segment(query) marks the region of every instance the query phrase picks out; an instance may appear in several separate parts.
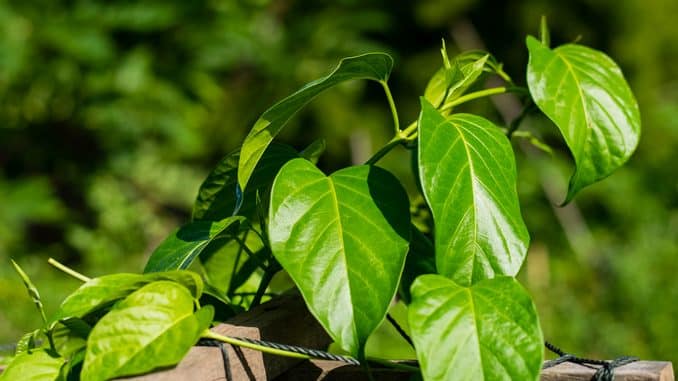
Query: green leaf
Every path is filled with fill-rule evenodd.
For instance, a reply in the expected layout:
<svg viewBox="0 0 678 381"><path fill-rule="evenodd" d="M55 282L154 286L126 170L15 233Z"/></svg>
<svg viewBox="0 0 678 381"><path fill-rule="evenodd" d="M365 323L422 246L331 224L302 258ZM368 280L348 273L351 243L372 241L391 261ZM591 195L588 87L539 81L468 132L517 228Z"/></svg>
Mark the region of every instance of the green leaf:
<svg viewBox="0 0 678 381"><path fill-rule="evenodd" d="M84 321L78 318L68 318L61 321L53 327L52 333L56 351L62 357L69 359L75 354L86 346L86 340L92 328Z"/></svg>
<svg viewBox="0 0 678 381"><path fill-rule="evenodd" d="M360 166L345 168L327 177L311 163L303 159L294 159L282 168L273 185L269 215L269 237L274 255L299 288L310 310L333 339L348 353L360 356L367 338L383 319L396 290L407 252L410 230L407 195L397 179L387 171L375 166Z"/></svg>
<svg viewBox="0 0 678 381"><path fill-rule="evenodd" d="M526 254L529 241L529 236L521 216L516 188L516 171L513 153L510 143L501 130L485 119L471 114L455 114L446 119L429 103L422 98L422 111L419 121L419 171L424 194L433 214L435 231L436 266L439 273L453 279L463 285L500 275L515 275L519 270Z"/></svg>
<svg viewBox="0 0 678 381"><path fill-rule="evenodd" d="M146 285L131 294L117 305L98 322L89 335L86 354L81 377L83 381L107 379L144 373L159 367L174 365L179 362L209 326L214 312L210 305L193 314L194 300L188 289L178 283L167 281L158 281Z"/></svg>
<svg viewBox="0 0 678 381"><path fill-rule="evenodd" d="M37 289L32 282L29 277L14 260L11 260L13 266L15 270L20 276L29 295L33 301L36 307L41 315L43 322L47 323L46 322L46 317L39 293Z"/></svg>
<svg viewBox="0 0 678 381"><path fill-rule="evenodd" d="M489 56L485 55L476 60L468 63L459 60L455 60L450 68L442 68L436 72L427 85L424 96L428 101L437 106L441 106L446 102L453 100L459 97L475 83L482 73Z"/></svg>
<svg viewBox="0 0 678 381"><path fill-rule="evenodd" d="M311 82L307 84L294 93L280 101L263 113L255 123L242 145L238 173L238 182L242 189L246 189L255 167L266 149L273 139L290 119L302 108L319 94L325 90L345 81L355 79L367 79L386 83L393 65L393 60L389 55L382 53L369 53L363 55L342 59L338 66L327 76Z"/></svg>
<svg viewBox="0 0 678 381"><path fill-rule="evenodd" d="M148 273L172 270L182 270L187 268L210 242L220 235L224 235L237 230L246 219L240 216L232 216L220 221L193 221L183 226L173 233L160 244L151 255L144 269L144 273Z"/></svg>
<svg viewBox="0 0 678 381"><path fill-rule="evenodd" d="M543 339L535 307L529 295L514 278L500 277L479 282L469 288L463 287L440 275L425 275L418 278L412 286L412 302L409 307L409 324L424 379L429 381L444 380L472 381L523 380L538 380L543 356Z"/></svg>
<svg viewBox="0 0 678 381"><path fill-rule="evenodd" d="M554 122L561 132L575 160L576 168L571 178L565 203L569 202L581 189L608 176L615 170L627 161L637 146L641 129L639 109L635 99L619 68L613 60L601 52L576 44L567 44L552 50L530 36L526 39L530 57L527 70L527 81L531 95L538 107Z"/></svg>
<svg viewBox="0 0 678 381"><path fill-rule="evenodd" d="M109 307L117 301L124 298L141 287L153 281L166 280L177 282L188 288L197 299L202 292L203 284L199 275L189 271L169 271L142 275L138 274L130 274L124 273L108 275L92 279L82 285L64 300L52 320L51 326L65 318L73 317L82 318L100 309Z"/></svg>
<svg viewBox="0 0 678 381"><path fill-rule="evenodd" d="M288 161L300 155L290 146L279 143L272 143L265 151L251 176L250 182L244 193L240 193L237 181L238 162L240 157L240 150L234 151L222 159L208 176L201 186L193 210L193 220L220 220L235 214L249 216L255 212L255 195L258 190L267 195L274 178L281 167Z"/></svg>
<svg viewBox="0 0 678 381"><path fill-rule="evenodd" d="M42 329L37 329L27 333L22 336L17 343L16 348L15 354L18 355L33 349L36 348L38 338L42 335L43 331Z"/></svg>
<svg viewBox="0 0 678 381"><path fill-rule="evenodd" d="M60 357L55 357L49 354L47 350L43 349L39 349L29 352L24 352L17 355L0 375L0 381L10 381L14 380L31 381L53 381L58 379L61 368L65 364L65 359Z"/></svg>

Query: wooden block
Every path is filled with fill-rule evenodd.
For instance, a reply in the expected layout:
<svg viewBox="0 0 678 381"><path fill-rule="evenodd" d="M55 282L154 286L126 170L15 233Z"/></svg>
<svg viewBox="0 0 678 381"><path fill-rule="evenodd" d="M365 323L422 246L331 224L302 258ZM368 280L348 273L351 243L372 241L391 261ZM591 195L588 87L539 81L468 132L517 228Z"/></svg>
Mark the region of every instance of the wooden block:
<svg viewBox="0 0 678 381"><path fill-rule="evenodd" d="M675 381L673 369L671 362L652 361L638 361L614 369L615 381ZM566 362L550 368L543 370L540 379L542 381L590 381L598 367L590 367Z"/></svg>
<svg viewBox="0 0 678 381"><path fill-rule="evenodd" d="M317 349L325 349L332 341L308 311L299 293L290 293L274 299L213 328L213 332L232 337L245 337ZM126 380L150 381L211 380L209 381L226 380L226 375L220 349L215 347L194 347L176 367L141 376L126 378ZM264 354L258 351L242 348L234 348L228 344L227 348L232 380L271 380L304 360Z"/></svg>
<svg viewBox="0 0 678 381"><path fill-rule="evenodd" d="M336 362L317 360L305 362L289 370L274 380L277 381L310 381L314 380L331 381L347 380L358 381L369 380L361 367L348 365ZM647 361L638 361L615 369L615 381L674 381L674 374L671 362ZM542 371L540 381L590 381L597 368L591 368L576 364L564 363ZM376 380L393 381L408 381L411 373L397 370L379 368L381 369L373 369L373 375Z"/></svg>
<svg viewBox="0 0 678 381"><path fill-rule="evenodd" d="M313 360L304 362L286 372L274 380L277 381L313 381L317 380L328 381L341 381L345 380L358 381L370 381L364 369L359 366L349 365L344 363L324 360ZM399 370L388 368L372 368L371 371L375 380L394 381L409 381L411 373Z"/></svg>

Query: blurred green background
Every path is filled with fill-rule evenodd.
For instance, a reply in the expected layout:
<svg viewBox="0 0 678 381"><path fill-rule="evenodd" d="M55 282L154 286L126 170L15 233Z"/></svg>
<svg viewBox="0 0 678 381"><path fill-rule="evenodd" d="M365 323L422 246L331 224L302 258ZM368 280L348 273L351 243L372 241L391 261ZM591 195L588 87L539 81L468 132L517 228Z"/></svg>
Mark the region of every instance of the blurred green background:
<svg viewBox="0 0 678 381"><path fill-rule="evenodd" d="M439 41L445 37L450 53L483 45L499 59L517 83L524 84L527 53L523 42L527 33L536 34L541 14L548 15L554 45L575 40L606 52L619 63L637 97L644 122L640 147L625 168L581 193L573 206L563 209L552 206L562 200L572 163L554 126L542 118L530 116L524 124L556 149L554 156L539 154L516 143L523 214L532 236L532 248L520 277L535 297L546 338L573 353L604 358L625 354L678 362L678 281L678 171L675 164L678 157L678 4L675 0L477 1L278 0L142 1L6 1L0 2L0 343L11 343L41 321L8 260L13 257L37 283L49 313L78 283L47 265L47 257L54 257L90 276L122 271L140 271L149 253L174 228L187 221L200 182L223 155L237 146L261 111L302 84L327 73L342 57L377 50L392 53L396 63L390 82L403 124L417 118L418 99L430 75L440 66ZM280 138L300 148L319 137L327 138L328 148L320 163L325 171L362 160L390 138L392 120L380 86L362 82L352 82L324 94L298 115ZM382 161L412 190L414 181L406 175L410 160L402 149ZM503 123L502 115L488 100L471 104L468 109ZM512 114L511 99L496 97L505 114Z"/></svg>

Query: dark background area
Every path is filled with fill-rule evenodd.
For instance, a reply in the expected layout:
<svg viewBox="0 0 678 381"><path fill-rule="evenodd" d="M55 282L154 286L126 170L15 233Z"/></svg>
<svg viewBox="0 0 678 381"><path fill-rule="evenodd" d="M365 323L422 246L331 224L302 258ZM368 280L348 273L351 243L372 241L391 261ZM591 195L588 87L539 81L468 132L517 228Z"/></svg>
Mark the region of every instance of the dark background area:
<svg viewBox="0 0 678 381"><path fill-rule="evenodd" d="M524 84L527 53L524 43L526 34L537 34L541 14L549 17L553 45L576 41L606 52L620 64L640 104L643 126L640 147L627 165L604 181L583 191L572 206L562 210L553 205L562 200L573 163L555 127L541 117L529 117L524 125L554 147L555 155L525 154L516 143L522 211L532 237L532 247L520 278L535 297L546 337L572 353L607 358L623 354L678 361L678 343L672 335L678 331L678 264L678 155L678 2L671 0L481 1L471 0L380 1L216 0L208 1L5 1L0 4L0 344L17 340L22 333L39 325L39 317L8 260L13 257L33 277L50 312L78 283L48 266L46 259L52 256L90 276L122 271L140 272L150 251L174 228L186 222L200 183L221 157L239 145L259 113L298 87L329 72L342 57L373 51L388 51L396 60L390 82L403 124L412 121L418 114L418 99L430 77L440 65L440 40L445 37L451 56L465 48L482 44L500 61L518 84ZM318 137L326 138L329 147L320 162L326 171L363 160L390 138L391 116L379 85L353 81L323 94L293 120L280 138L300 149ZM406 174L410 160L401 149L382 162L412 188L414 183ZM489 101L479 101L466 107L503 124L502 116Z"/></svg>

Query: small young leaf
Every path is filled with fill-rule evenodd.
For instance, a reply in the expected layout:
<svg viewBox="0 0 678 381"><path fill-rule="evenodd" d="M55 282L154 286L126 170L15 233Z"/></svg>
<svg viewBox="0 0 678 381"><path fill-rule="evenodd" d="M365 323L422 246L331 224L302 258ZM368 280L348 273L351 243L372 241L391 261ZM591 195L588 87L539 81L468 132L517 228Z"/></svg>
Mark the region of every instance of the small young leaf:
<svg viewBox="0 0 678 381"><path fill-rule="evenodd" d="M193 221L175 231L160 244L151 255L144 269L144 273L158 272L172 270L182 270L187 268L210 242L220 235L231 233L238 230L242 222L246 220L243 216L232 216L220 221Z"/></svg>
<svg viewBox="0 0 678 381"><path fill-rule="evenodd" d="M37 329L27 333L22 336L17 343L16 348L15 355L18 355L22 353L36 348L37 344L38 337L42 334L43 330L41 329Z"/></svg>
<svg viewBox="0 0 678 381"><path fill-rule="evenodd" d="M47 323L46 316L44 310L39 293L37 289L32 282L28 276L14 260L11 261L15 270L20 276L29 295L33 301L41 316L44 323Z"/></svg>
<svg viewBox="0 0 678 381"><path fill-rule="evenodd" d="M62 319L71 317L82 318L100 309L110 307L117 301L126 297L131 293L150 282L161 280L168 280L176 282L187 288L197 298L201 295L203 286L202 280L198 274L188 271L170 271L142 275L123 273L108 275L92 279L81 286L64 300L55 315L51 320L51 327Z"/></svg>
<svg viewBox="0 0 678 381"><path fill-rule="evenodd" d="M28 352L23 352L17 355L0 375L0 381L13 381L17 380L28 381L55 381L59 379L60 371L65 362L64 358L51 356L46 349L38 349Z"/></svg>
<svg viewBox="0 0 678 381"><path fill-rule="evenodd" d="M367 338L383 319L396 290L407 252L410 230L407 195L397 179L390 173L376 166L361 166L345 168L327 177L306 159L295 159L286 164L279 173L273 185L269 218L269 237L274 255L299 288L310 310L333 339L349 354L360 356Z"/></svg>
<svg viewBox="0 0 678 381"><path fill-rule="evenodd" d="M529 236L520 212L516 187L516 171L513 153L510 143L501 130L485 119L471 114L455 114L446 119L426 100L422 98L422 111L419 121L419 171L424 194L433 214L435 230L436 265L438 272L464 285L499 275L515 275L521 267L529 242Z"/></svg>
<svg viewBox="0 0 678 381"><path fill-rule="evenodd" d="M300 156L293 148L287 145L275 142L267 148L253 172L248 186L243 193L238 194L237 171L240 154L239 150L231 153L222 159L208 176L201 186L193 210L193 220L221 220L236 214L246 216L252 215L255 210L254 195L259 191L267 195L274 178L281 167L288 161Z"/></svg>
<svg viewBox="0 0 678 381"><path fill-rule="evenodd" d="M530 297L514 278L500 277L479 282L469 288L463 287L440 275L425 275L418 278L412 286L412 302L409 307L409 325L424 379L431 381L457 380L461 381L538 380L543 356L543 340L536 310Z"/></svg>
<svg viewBox="0 0 678 381"><path fill-rule="evenodd" d="M476 82L486 68L490 56L486 54L469 61L469 57L476 58L476 52L468 54L462 54L455 59L449 68L444 67L434 74L427 86L424 94L424 98L437 107L443 107L445 103L458 98Z"/></svg>
<svg viewBox="0 0 678 381"><path fill-rule="evenodd" d="M86 354L81 376L83 381L108 379L144 373L163 366L172 366L179 362L209 326L214 312L210 305L193 314L194 300L188 289L174 282L166 281L158 281L146 285L129 295L100 320L89 335Z"/></svg>
<svg viewBox="0 0 678 381"><path fill-rule="evenodd" d="M264 152L273 139L291 118L308 103L323 91L345 81L355 79L367 79L382 82L386 82L390 74L393 64L393 60L389 55L382 53L370 53L362 55L343 59L335 69L326 77L310 82L291 95L280 101L264 112L256 122L247 136L242 146L241 153L241 158L238 169L238 182L242 189L247 189L247 185L253 172Z"/></svg>
<svg viewBox="0 0 678 381"><path fill-rule="evenodd" d="M615 170L627 161L637 146L641 129L639 109L635 99L619 68L614 61L602 52L576 44L567 44L551 50L536 39L529 35L527 42L530 56L527 71L527 80L530 92L536 104L558 127L574 157L576 168L571 178L565 203L569 202L581 189L608 176Z"/></svg>

